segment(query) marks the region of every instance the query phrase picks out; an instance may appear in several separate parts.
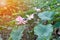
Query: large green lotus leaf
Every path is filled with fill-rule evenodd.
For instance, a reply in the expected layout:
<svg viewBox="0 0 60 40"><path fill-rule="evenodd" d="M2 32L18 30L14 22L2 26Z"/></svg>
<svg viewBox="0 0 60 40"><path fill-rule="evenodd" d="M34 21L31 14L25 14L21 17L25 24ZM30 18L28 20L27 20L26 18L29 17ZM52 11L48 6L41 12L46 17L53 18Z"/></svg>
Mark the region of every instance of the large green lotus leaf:
<svg viewBox="0 0 60 40"><path fill-rule="evenodd" d="M54 26L57 28L60 27L60 22L56 22Z"/></svg>
<svg viewBox="0 0 60 40"><path fill-rule="evenodd" d="M39 36L38 37L36 40L49 40L53 31L53 28L51 24L45 25L41 24L37 24L39 25L35 26L34 30L34 34Z"/></svg>
<svg viewBox="0 0 60 40"><path fill-rule="evenodd" d="M56 0L59 2L60 4L60 0Z"/></svg>
<svg viewBox="0 0 60 40"><path fill-rule="evenodd" d="M10 35L10 36L9 40L20 40L23 34L24 28L25 30L25 25L22 26L14 27Z"/></svg>
<svg viewBox="0 0 60 40"><path fill-rule="evenodd" d="M52 11L45 11L43 12L38 14L39 18L41 18L41 20L52 20L53 18L54 12Z"/></svg>
<svg viewBox="0 0 60 40"><path fill-rule="evenodd" d="M60 40L60 37L59 37L55 40Z"/></svg>
<svg viewBox="0 0 60 40"><path fill-rule="evenodd" d="M0 35L0 40L2 40L1 36Z"/></svg>

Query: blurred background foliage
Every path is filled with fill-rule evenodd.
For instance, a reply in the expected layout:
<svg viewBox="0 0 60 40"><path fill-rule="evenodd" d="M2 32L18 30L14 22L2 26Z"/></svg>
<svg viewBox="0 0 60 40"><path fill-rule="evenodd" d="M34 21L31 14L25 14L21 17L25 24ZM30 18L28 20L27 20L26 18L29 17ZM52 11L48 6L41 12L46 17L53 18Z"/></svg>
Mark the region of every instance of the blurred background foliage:
<svg viewBox="0 0 60 40"><path fill-rule="evenodd" d="M10 40L60 40L60 0L17 0L19 1L19 5L18 5L20 8L18 12L17 13L13 13L14 16L12 17L16 17L15 18L8 22L4 22L7 24L2 25L0 29L0 30L4 28L9 29L7 28L12 27L12 30L9 38L7 39ZM23 25L22 23L23 26L14 24L16 23L15 19L17 16L21 16L21 17L25 18L25 21L28 20L27 22L27 23ZM29 16L29 18L33 18L31 17L29 15L33 14L34 14L34 18L30 20L29 21L28 18L26 15L27 15ZM21 2L20 3L20 1L21 1ZM21 6L20 7L20 5L21 5ZM24 25L25 25L25 26L24 27ZM6 27L5 28L5 26L6 26Z"/></svg>

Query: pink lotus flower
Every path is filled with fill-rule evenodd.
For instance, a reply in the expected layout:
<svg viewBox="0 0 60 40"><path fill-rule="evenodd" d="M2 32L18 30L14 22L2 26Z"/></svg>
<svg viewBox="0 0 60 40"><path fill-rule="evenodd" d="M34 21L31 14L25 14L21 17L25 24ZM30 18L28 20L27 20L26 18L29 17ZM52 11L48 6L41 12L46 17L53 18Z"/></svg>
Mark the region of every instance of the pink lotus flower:
<svg viewBox="0 0 60 40"><path fill-rule="evenodd" d="M17 24L26 24L26 21L24 20L25 19L20 16L19 16L16 18Z"/></svg>

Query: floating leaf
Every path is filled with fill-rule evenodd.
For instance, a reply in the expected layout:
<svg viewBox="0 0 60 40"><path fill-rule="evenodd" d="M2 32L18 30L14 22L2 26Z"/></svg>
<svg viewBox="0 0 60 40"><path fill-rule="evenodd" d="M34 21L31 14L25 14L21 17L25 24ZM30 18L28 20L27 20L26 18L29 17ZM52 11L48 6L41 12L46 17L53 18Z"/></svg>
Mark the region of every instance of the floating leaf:
<svg viewBox="0 0 60 40"><path fill-rule="evenodd" d="M51 24L45 25L41 24L37 24L39 25L35 26L34 31L35 35L38 35L38 38L35 40L49 40L53 31L53 28Z"/></svg>
<svg viewBox="0 0 60 40"><path fill-rule="evenodd" d="M24 28L25 30L25 25L23 26L14 27L10 35L10 36L9 40L20 40L23 34Z"/></svg>
<svg viewBox="0 0 60 40"><path fill-rule="evenodd" d="M56 27L60 27L60 22L56 22L54 26Z"/></svg>
<svg viewBox="0 0 60 40"><path fill-rule="evenodd" d="M49 20L53 19L54 12L50 11L46 11L38 14L39 18L41 18L41 20Z"/></svg>

